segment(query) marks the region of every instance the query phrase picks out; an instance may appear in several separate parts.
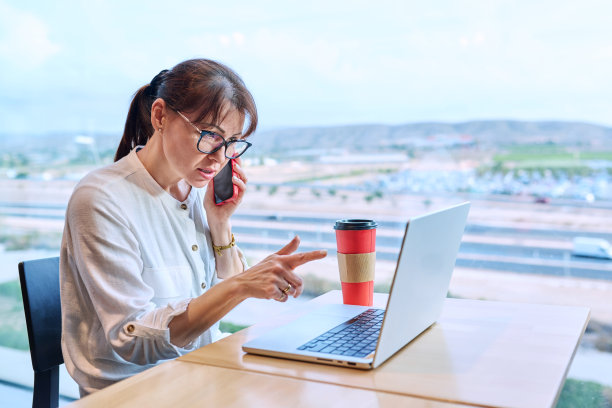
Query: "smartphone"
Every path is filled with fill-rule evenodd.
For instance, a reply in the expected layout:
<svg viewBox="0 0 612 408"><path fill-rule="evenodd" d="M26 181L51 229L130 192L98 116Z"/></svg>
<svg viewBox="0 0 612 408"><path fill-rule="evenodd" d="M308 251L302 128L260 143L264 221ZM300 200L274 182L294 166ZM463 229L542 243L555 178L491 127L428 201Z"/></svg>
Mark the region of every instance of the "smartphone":
<svg viewBox="0 0 612 408"><path fill-rule="evenodd" d="M238 186L234 185L232 179L234 173L233 170L233 160L230 159L228 163L222 169L212 180L216 205L222 205L236 196L238 192Z"/></svg>

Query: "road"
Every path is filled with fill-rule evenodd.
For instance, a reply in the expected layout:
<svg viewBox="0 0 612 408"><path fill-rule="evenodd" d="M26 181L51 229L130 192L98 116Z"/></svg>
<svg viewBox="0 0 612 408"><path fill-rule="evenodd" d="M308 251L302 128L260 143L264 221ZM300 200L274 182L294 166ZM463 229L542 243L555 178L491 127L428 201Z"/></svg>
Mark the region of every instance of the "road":
<svg viewBox="0 0 612 408"><path fill-rule="evenodd" d="M463 267L507 271L513 272L612 280L612 261L572 256L568 244L577 232L557 229L529 229L473 224L467 224L464 238L459 251L457 265ZM272 251L279 248L280 243L285 242L295 235L299 235L303 243L300 250L327 248L331 250L335 248L334 218L315 215L290 215L271 213L240 212L233 216L233 230L240 238L242 248ZM53 204L0 202L0 217L21 217L60 220L64 219L65 206ZM377 249L377 258L383 260L396 261L401 243L405 222L394 220L378 220ZM562 243L558 247L498 243L500 237L539 239ZM586 235L612 241L612 233L595 233L591 232Z"/></svg>

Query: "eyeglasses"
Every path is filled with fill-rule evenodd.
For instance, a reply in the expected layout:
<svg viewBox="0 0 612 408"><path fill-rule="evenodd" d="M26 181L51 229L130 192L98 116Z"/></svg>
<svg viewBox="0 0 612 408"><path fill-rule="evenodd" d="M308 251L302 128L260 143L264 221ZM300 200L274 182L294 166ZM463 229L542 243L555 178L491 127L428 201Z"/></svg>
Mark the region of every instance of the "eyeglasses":
<svg viewBox="0 0 612 408"><path fill-rule="evenodd" d="M200 136L197 145L197 150L205 154L212 154L218 151L221 147L225 147L225 157L229 159L235 159L245 153L248 148L252 146L252 143L238 139L231 139L226 141L222 136L214 132L205 130L201 130L185 116L180 111L173 109L176 112L198 132Z"/></svg>

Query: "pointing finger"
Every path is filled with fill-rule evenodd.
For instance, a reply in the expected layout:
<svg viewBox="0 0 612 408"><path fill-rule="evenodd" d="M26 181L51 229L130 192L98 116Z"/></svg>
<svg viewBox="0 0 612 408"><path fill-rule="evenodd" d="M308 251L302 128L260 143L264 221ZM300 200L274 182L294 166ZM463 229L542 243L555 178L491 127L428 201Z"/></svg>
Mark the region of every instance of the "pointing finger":
<svg viewBox="0 0 612 408"><path fill-rule="evenodd" d="M308 262L324 258L327 254L327 250L318 250L316 251L305 252L289 255L284 259L287 263L292 269L304 264Z"/></svg>

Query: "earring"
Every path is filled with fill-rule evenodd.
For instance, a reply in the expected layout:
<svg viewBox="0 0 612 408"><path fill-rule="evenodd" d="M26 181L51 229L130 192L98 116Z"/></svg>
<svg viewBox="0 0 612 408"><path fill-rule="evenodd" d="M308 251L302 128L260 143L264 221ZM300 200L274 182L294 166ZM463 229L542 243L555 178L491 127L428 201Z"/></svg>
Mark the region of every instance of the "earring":
<svg viewBox="0 0 612 408"><path fill-rule="evenodd" d="M162 128L161 127L157 129L159 130L157 131L162 132Z"/></svg>

